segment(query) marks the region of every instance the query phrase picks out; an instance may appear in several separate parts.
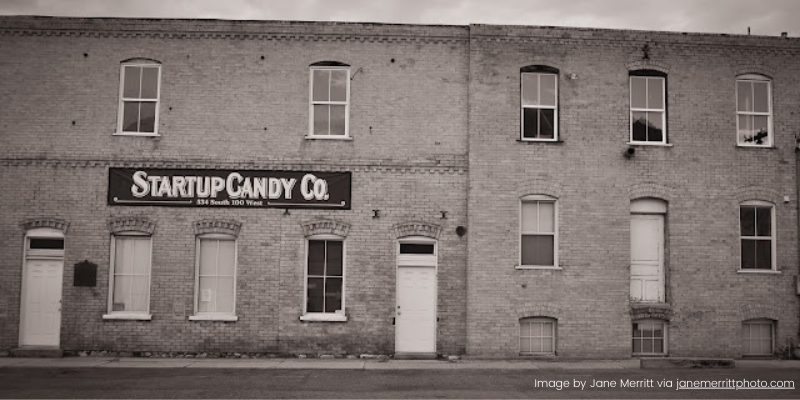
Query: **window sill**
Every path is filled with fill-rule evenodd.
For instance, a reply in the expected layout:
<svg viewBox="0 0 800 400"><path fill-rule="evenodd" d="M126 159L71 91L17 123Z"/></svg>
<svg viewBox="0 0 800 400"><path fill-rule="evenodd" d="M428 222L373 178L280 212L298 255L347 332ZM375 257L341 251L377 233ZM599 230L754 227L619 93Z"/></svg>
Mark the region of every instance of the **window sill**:
<svg viewBox="0 0 800 400"><path fill-rule="evenodd" d="M516 141L520 143L531 144L555 144L557 145L564 144L564 140L552 140L530 139L527 140L523 139L516 139Z"/></svg>
<svg viewBox="0 0 800 400"><path fill-rule="evenodd" d="M234 315L212 315L214 314L208 315L201 314L199 315L195 315L189 316L189 321L214 321L229 322L233 322L238 321L238 316Z"/></svg>
<svg viewBox="0 0 800 400"><path fill-rule="evenodd" d="M158 137L161 136L157 133L144 133L124 132L115 132L111 135L114 136L126 136L147 137Z"/></svg>
<svg viewBox="0 0 800 400"><path fill-rule="evenodd" d="M564 269L562 267L550 266L541 266L521 265L517 265L516 264L515 269L520 270L553 270L560 271Z"/></svg>
<svg viewBox="0 0 800 400"><path fill-rule="evenodd" d="M106 314L102 316L102 320L137 320L148 321L152 320L152 314L144 314L146 313L138 314L117 314L114 313L110 314Z"/></svg>
<svg viewBox="0 0 800 400"><path fill-rule="evenodd" d="M299 317L300 321L319 322L347 322L347 316L343 314L323 313L319 313L317 314L306 314Z"/></svg>
<svg viewBox="0 0 800 400"><path fill-rule="evenodd" d="M310 140L331 140L352 141L353 139L354 138L347 136L323 135L322 135L308 135L303 137L305 138L303 139Z"/></svg>
<svg viewBox="0 0 800 400"><path fill-rule="evenodd" d="M743 149L759 149L774 150L778 148L773 145L767 146L750 145L746 145L738 144L737 143L736 148Z"/></svg>
<svg viewBox="0 0 800 400"><path fill-rule="evenodd" d="M644 146L665 147L673 147L674 145L670 143L659 143L639 142L627 142L626 144L630 146Z"/></svg>
<svg viewBox="0 0 800 400"><path fill-rule="evenodd" d="M777 270L760 270L752 269L754 270L748 269L739 269L736 273L743 274L761 274L774 275L778 275L782 274L782 272Z"/></svg>

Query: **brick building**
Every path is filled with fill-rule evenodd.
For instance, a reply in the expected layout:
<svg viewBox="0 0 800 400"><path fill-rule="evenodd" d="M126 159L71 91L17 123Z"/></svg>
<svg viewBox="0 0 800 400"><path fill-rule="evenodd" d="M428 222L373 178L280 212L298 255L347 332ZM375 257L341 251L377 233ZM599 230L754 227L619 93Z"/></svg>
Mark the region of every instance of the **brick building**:
<svg viewBox="0 0 800 400"><path fill-rule="evenodd" d="M779 353L799 337L796 128L800 119L800 41L782 38L509 26L434 26L345 23L1 17L0 26L0 135L3 149L0 174L0 351L41 344L68 350L279 353L284 354L463 354L487 357L545 356L598 358L648 355L733 357Z"/></svg>

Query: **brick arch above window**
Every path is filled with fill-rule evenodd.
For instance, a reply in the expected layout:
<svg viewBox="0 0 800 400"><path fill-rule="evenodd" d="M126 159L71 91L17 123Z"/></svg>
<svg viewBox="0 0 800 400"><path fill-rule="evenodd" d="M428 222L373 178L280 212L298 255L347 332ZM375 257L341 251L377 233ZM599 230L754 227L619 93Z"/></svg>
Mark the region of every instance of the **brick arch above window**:
<svg viewBox="0 0 800 400"><path fill-rule="evenodd" d="M559 305L550 303L543 303L545 304L529 305L523 305L517 306L515 311L517 319L520 320L528 318L549 318L560 321L563 313Z"/></svg>
<svg viewBox="0 0 800 400"><path fill-rule="evenodd" d="M318 61L320 62L316 62L309 65L311 67L323 67L327 66L329 67L333 66L336 67L348 67L351 65L337 61Z"/></svg>
<svg viewBox="0 0 800 400"><path fill-rule="evenodd" d="M517 192L517 196L520 197L533 194L550 196L559 199L563 197L564 191L563 185L554 181L547 179L535 178L537 179L530 179L522 182L518 188Z"/></svg>
<svg viewBox="0 0 800 400"><path fill-rule="evenodd" d="M674 313L670 305L657 305L643 304L641 305L631 305L630 312L632 322L633 321L651 319L669 321Z"/></svg>
<svg viewBox="0 0 800 400"><path fill-rule="evenodd" d="M627 64L626 63L626 67L630 73L644 72L649 70L658 72L666 76L669 72L670 68L667 64L661 62L649 60L638 60Z"/></svg>
<svg viewBox="0 0 800 400"><path fill-rule="evenodd" d="M410 236L418 236L427 237L433 239L438 239L442 230L441 226L435 224L418 221L411 221L392 225L392 231L397 239Z"/></svg>
<svg viewBox="0 0 800 400"><path fill-rule="evenodd" d="M757 186L749 186L736 189L733 197L738 205L746 201L753 200L759 200L768 202L774 205L780 204L782 197L780 193L775 189Z"/></svg>
<svg viewBox="0 0 800 400"><path fill-rule="evenodd" d="M205 220L196 221L194 225L195 234L199 235L215 233L216 234L224 234L238 237L242 225L240 222L232 220L216 219L207 219Z"/></svg>
<svg viewBox="0 0 800 400"><path fill-rule="evenodd" d="M67 231L70 224L66 221L62 219L51 217L44 217L40 218L35 218L23 220L19 225L23 230L28 231L35 229L42 228L48 228L58 230L65 234Z"/></svg>
<svg viewBox="0 0 800 400"><path fill-rule="evenodd" d="M340 221L332 220L316 220L301 224L303 231L304 237L308 237L316 235L321 235L326 234L339 236L343 238L347 237L350 231L351 225Z"/></svg>
<svg viewBox="0 0 800 400"><path fill-rule="evenodd" d="M738 64L732 66L732 74L738 77L742 75L754 74L763 76L770 79L770 81L775 74L774 71L770 68L764 65L755 63L749 64Z"/></svg>
<svg viewBox="0 0 800 400"><path fill-rule="evenodd" d="M121 61L120 63L122 64L133 63L148 63L161 65L162 63L161 61L150 58L144 57L132 57L134 58L129 58Z"/></svg>
<svg viewBox="0 0 800 400"><path fill-rule="evenodd" d="M675 190L671 187L652 182L645 182L630 186L628 190L629 192L629 198L631 201L644 198L653 198L665 201L669 203L673 200Z"/></svg>
<svg viewBox="0 0 800 400"><path fill-rule="evenodd" d="M767 303L761 303L757 304L748 304L740 307L740 319L744 321L762 319L767 319L775 321L778 321L781 314L777 306Z"/></svg>
<svg viewBox="0 0 800 400"><path fill-rule="evenodd" d="M549 63L544 64L539 63L533 64L525 66L520 68L520 73L546 73L559 74L560 70Z"/></svg>
<svg viewBox="0 0 800 400"><path fill-rule="evenodd" d="M113 234L132 231L146 233L152 235L155 230L155 222L144 216L123 216L121 217L112 217L107 222L108 229Z"/></svg>

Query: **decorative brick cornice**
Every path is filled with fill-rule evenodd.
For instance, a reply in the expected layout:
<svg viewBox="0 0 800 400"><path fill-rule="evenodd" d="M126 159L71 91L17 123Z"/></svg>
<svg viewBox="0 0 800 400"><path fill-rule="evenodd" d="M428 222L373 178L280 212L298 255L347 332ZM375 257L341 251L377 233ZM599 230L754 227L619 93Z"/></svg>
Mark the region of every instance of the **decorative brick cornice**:
<svg viewBox="0 0 800 400"><path fill-rule="evenodd" d="M529 195L545 195L561 199L564 194L564 189L563 185L550 179L544 178L533 178L525 181L521 182L517 189L517 193L518 197Z"/></svg>
<svg viewBox="0 0 800 400"><path fill-rule="evenodd" d="M194 225L195 234L198 235L215 233L218 234L224 234L231 235L238 238L242 223L233 220L211 219L204 220L196 221Z"/></svg>
<svg viewBox="0 0 800 400"><path fill-rule="evenodd" d="M330 220L316 220L302 224L303 233L305 237L324 234L336 235L342 237L348 237L351 225L340 221Z"/></svg>
<svg viewBox="0 0 800 400"><path fill-rule="evenodd" d="M406 222L393 225L391 229L397 239L410 236L420 236L434 239L438 239L442 230L441 226L419 221L413 221L409 222Z"/></svg>
<svg viewBox="0 0 800 400"><path fill-rule="evenodd" d="M644 198L656 198L670 202L674 196L674 189L670 187L652 182L643 182L645 183L635 184L629 188L629 196L630 200L634 200Z"/></svg>
<svg viewBox="0 0 800 400"><path fill-rule="evenodd" d="M736 189L733 197L738 204L750 200L758 200L770 202L774 204L780 204L782 195L777 190L759 186L747 186Z"/></svg>
<svg viewBox="0 0 800 400"><path fill-rule="evenodd" d="M756 74L765 76L771 79L775 76L775 72L770 68L762 64L756 63L751 63L747 64L739 64L731 66L733 74L736 76L748 74Z"/></svg>
<svg viewBox="0 0 800 400"><path fill-rule="evenodd" d="M27 219L23 221L18 225L27 232L33 229L42 228L48 228L52 229L59 230L66 235L69 226L69 222L61 219L50 217L39 218Z"/></svg>
<svg viewBox="0 0 800 400"><path fill-rule="evenodd" d="M626 64L626 68L630 71L645 70L653 70L668 74L670 67L666 64L662 62L650 60L637 60Z"/></svg>
<svg viewBox="0 0 800 400"><path fill-rule="evenodd" d="M153 235L155 229L155 223L151 221L146 217L142 216L123 216L121 217L112 217L107 222L108 229L113 234L132 231L145 233Z"/></svg>
<svg viewBox="0 0 800 400"><path fill-rule="evenodd" d="M753 304L742 305L740 308L740 317L742 321L757 319L769 319L777 321L781 313L778 306L770 303L759 303Z"/></svg>
<svg viewBox="0 0 800 400"><path fill-rule="evenodd" d="M630 310L631 320L654 319L669 321L673 315L673 311L671 305L666 303L658 303L654 304L648 303L631 303Z"/></svg>

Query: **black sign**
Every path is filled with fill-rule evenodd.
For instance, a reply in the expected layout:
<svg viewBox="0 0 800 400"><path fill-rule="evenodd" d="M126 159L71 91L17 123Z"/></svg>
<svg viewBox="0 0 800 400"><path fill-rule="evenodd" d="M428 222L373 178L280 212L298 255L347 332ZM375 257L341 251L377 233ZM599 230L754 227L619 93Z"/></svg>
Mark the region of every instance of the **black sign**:
<svg viewBox="0 0 800 400"><path fill-rule="evenodd" d="M239 170L151 169L109 168L108 205L141 206L218 207L340 209L349 210L351 206L351 172L311 172L289 171Z"/></svg>
<svg viewBox="0 0 800 400"><path fill-rule="evenodd" d="M77 286L96 287L97 265L86 260L85 261L78 263L74 265L74 279L73 286Z"/></svg>

